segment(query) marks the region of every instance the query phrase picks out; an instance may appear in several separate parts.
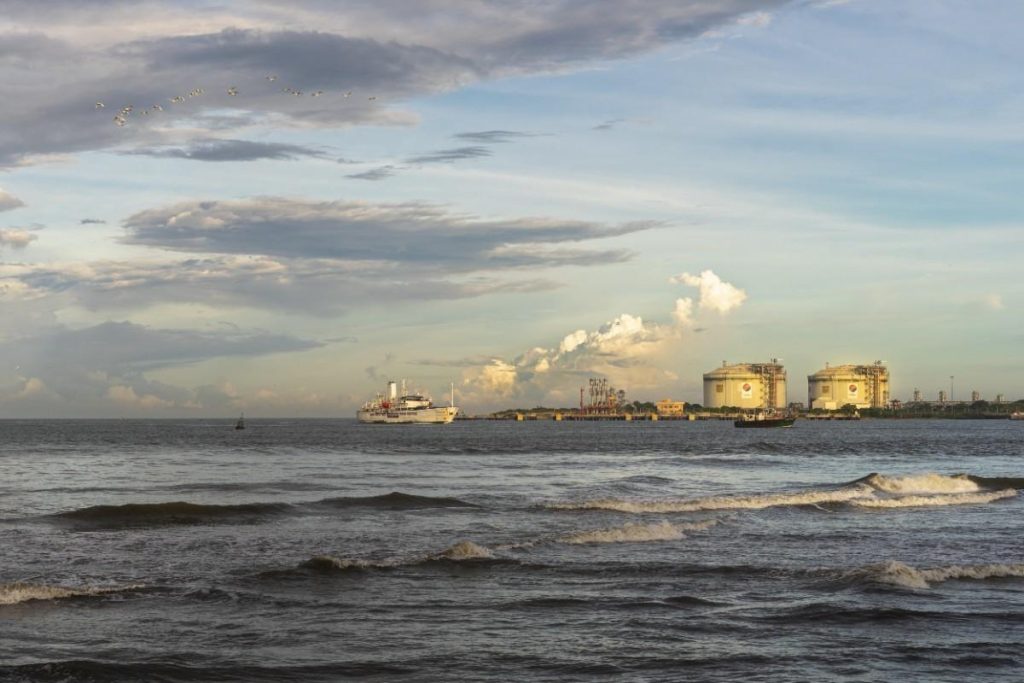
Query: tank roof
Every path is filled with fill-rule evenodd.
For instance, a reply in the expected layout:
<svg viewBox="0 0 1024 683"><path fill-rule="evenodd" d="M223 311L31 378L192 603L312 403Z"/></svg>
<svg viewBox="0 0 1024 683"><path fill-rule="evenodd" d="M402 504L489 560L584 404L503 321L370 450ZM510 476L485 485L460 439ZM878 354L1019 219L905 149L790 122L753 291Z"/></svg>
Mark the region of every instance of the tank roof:
<svg viewBox="0 0 1024 683"><path fill-rule="evenodd" d="M888 368L880 365L864 364L842 364L844 365L833 366L829 365L809 376L809 379L817 379L833 378L839 376L850 376L861 377L866 376L868 371L873 368L877 367L881 369L884 375L888 375Z"/></svg>

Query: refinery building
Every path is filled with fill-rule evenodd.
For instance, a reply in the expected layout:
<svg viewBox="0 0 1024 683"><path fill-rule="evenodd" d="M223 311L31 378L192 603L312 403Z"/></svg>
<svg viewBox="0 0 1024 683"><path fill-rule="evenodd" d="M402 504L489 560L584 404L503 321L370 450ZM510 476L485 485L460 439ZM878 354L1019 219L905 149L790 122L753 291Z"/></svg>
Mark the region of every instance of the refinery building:
<svg viewBox="0 0 1024 683"><path fill-rule="evenodd" d="M766 407L783 409L787 407L786 388L786 371L775 358L767 362L730 364L723 362L722 366L703 375L704 397L704 406L710 408L735 407L745 409L762 409Z"/></svg>
<svg viewBox="0 0 1024 683"><path fill-rule="evenodd" d="M888 403L890 394L888 369L880 361L867 365L857 365L851 364L835 366L826 365L824 369L808 376L808 407L814 409L837 410L850 403L857 408L884 408Z"/></svg>

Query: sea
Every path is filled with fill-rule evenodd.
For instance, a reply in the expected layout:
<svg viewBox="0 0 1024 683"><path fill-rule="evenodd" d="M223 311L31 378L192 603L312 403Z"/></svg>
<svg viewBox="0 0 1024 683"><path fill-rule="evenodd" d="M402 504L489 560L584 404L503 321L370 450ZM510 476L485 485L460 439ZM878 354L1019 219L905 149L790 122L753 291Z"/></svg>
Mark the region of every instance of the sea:
<svg viewBox="0 0 1024 683"><path fill-rule="evenodd" d="M232 420L0 421L0 681L51 681L1019 681L1024 673L1024 422L928 420L799 421L790 429L735 429L729 421L555 422L464 421L446 425L363 426L352 420L252 419L239 431Z"/></svg>

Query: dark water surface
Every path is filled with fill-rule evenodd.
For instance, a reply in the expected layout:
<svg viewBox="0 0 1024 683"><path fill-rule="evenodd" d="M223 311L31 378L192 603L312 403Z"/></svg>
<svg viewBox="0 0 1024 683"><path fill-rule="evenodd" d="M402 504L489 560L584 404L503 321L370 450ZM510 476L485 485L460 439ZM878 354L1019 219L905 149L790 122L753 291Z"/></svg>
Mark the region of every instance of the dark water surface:
<svg viewBox="0 0 1024 683"><path fill-rule="evenodd" d="M361 426L352 421L254 420L241 432L229 421L0 421L0 680L63 681L606 680L675 681L1009 681L1024 677L1024 441L1024 422L921 421L801 422L789 430L736 430L729 422L595 423L466 422L443 426Z"/></svg>

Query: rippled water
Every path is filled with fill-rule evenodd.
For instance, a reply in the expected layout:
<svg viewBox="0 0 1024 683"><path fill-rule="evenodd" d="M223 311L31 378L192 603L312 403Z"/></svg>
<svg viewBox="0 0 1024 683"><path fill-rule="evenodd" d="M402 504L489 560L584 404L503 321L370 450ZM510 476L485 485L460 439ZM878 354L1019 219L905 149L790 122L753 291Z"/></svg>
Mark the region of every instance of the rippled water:
<svg viewBox="0 0 1024 683"><path fill-rule="evenodd" d="M1024 666L1024 503L1024 422L923 421L801 422L789 430L736 430L728 422L596 423L465 422L446 426L368 427L350 421L252 420L244 431L211 421L0 421L0 680L203 680L657 680L1017 681Z"/></svg>

